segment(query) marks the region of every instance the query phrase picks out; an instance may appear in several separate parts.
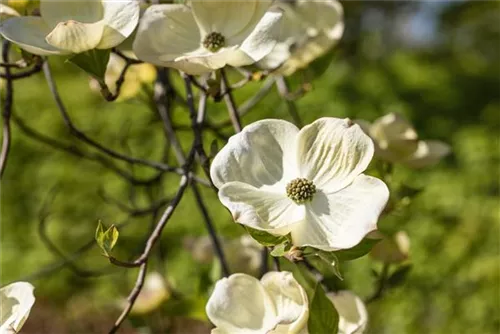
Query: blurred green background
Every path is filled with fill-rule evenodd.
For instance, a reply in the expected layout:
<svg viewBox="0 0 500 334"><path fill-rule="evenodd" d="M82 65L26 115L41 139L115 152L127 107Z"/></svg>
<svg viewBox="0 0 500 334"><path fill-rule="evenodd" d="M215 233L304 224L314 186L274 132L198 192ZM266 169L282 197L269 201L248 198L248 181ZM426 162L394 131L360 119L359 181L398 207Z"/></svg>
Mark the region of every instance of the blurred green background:
<svg viewBox="0 0 500 334"><path fill-rule="evenodd" d="M499 333L500 327L499 205L500 117L500 1L446 1L424 2L388 1L345 1L346 35L333 54L334 60L323 75L311 81L313 89L297 102L300 115L308 123L322 116L361 118L371 121L389 112L401 112L410 119L423 139L439 139L451 144L453 153L435 167L417 171L395 166L394 178L410 186L424 188L407 207L396 211L378 222L383 232L406 231L411 239L411 269L403 282L369 305L370 323L368 333ZM121 229L116 256L126 259L140 253L153 221L151 215L131 217L103 198L102 193L130 206L144 207L175 193L179 177L165 174L151 187L132 187L99 164L54 149L25 135L18 126L13 125L13 145L1 193L1 285L17 280L28 280L35 285L37 301L23 333L101 333L107 331L120 311L116 303L133 288L136 271L110 266L95 246L77 254L74 263L79 269L103 272L99 277L84 277L77 275L60 261L41 240L39 230L43 226L60 251L69 257L92 240L98 219L107 224L127 224ZM195 261L184 245L183 238L207 234L189 189L165 230L149 267L164 274L175 293L159 310L141 318L134 318L124 326L123 333L136 333L132 327L150 326L153 333L196 333L195 326L204 326L185 318L202 320L210 281L210 268ZM141 97L123 102L108 103L89 89L87 76L59 58L50 60L64 101L76 124L90 136L115 149L135 156L161 160L164 143L161 121L148 107ZM71 137L58 113L42 74L15 83L15 114L34 130L86 151L90 150ZM369 256L344 265L345 285L364 298L371 295L376 285L371 271L381 269ZM219 232L230 239L244 232L230 218L211 190L203 189L203 194ZM274 89L255 109L242 119L245 124L266 117L290 119L285 104ZM210 101L207 116L215 122L226 119L225 106ZM253 94L262 83L252 83L234 93L239 104ZM140 178L156 175L149 169L117 163ZM173 115L176 124L189 125L189 119L183 108L176 108ZM40 225L40 211L46 202L49 215L44 225ZM183 144L188 148L191 138L189 132L180 132ZM296 86L303 76L298 74L290 80ZM208 150L212 139L208 132L204 142ZM173 155L168 153L167 162L174 163Z"/></svg>

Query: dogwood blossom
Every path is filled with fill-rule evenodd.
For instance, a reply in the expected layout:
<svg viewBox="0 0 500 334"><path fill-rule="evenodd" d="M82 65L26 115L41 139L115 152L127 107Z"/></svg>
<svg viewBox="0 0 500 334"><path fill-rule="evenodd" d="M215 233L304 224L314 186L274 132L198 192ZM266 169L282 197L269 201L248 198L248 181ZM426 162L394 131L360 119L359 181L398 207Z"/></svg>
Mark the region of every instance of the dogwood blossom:
<svg viewBox="0 0 500 334"><path fill-rule="evenodd" d="M30 283L24 282L15 282L0 289L0 333L5 334L11 334L19 332L29 315L31 309L35 301L35 298L33 294L34 287Z"/></svg>
<svg viewBox="0 0 500 334"><path fill-rule="evenodd" d="M339 315L339 319L338 334L362 334L366 328L368 320L368 314L365 306L362 300L352 292L345 290L329 293L327 295L334 305Z"/></svg>
<svg viewBox="0 0 500 334"><path fill-rule="evenodd" d="M294 278L290 272L269 272L263 276L261 280L245 274L234 274L217 282L213 292L206 306L207 316L216 327L212 330L212 334L248 334L252 333L259 334L286 333L290 334L307 333L307 323L309 315L309 309L307 296L304 290Z"/></svg>
<svg viewBox="0 0 500 334"><path fill-rule="evenodd" d="M40 16L28 16L11 18L0 24L0 34L8 40L18 45L26 51L39 55L57 55L79 53L94 49L109 49L119 44L134 31L139 19L139 2L134 0L40 0Z"/></svg>
<svg viewBox="0 0 500 334"><path fill-rule="evenodd" d="M200 74L221 68L227 65L238 66L248 65L260 60L272 50L276 43L277 27L282 14L278 11L269 10L272 0L227 1L193 0L187 5L175 4L153 5L147 9L141 21L133 47L135 53L139 59L161 66L177 68L189 74Z"/></svg>
<svg viewBox="0 0 500 334"><path fill-rule="evenodd" d="M442 158L451 152L449 145L440 141L432 140L423 141L418 139L418 134L412 126L401 114L395 113L390 113L376 120L371 125L368 121L360 120L356 121L373 140L375 144L375 152L376 156L384 160L395 163L400 163L409 167L418 168L429 166L435 164Z"/></svg>
<svg viewBox="0 0 500 334"><path fill-rule="evenodd" d="M374 149L373 143L360 127L348 119L322 118L299 130L295 125L286 121L270 119L256 122L246 127L239 133L230 138L227 145L216 155L211 166L211 179L219 191L219 199L231 212L235 221L241 224L276 235L291 235L294 246L309 246L324 250L348 249L359 243L366 234L375 229L378 217L388 201L389 193L387 186L379 179L362 174L372 159Z"/></svg>
<svg viewBox="0 0 500 334"><path fill-rule="evenodd" d="M271 53L262 59L258 64L263 69L275 70L275 73L286 75L291 75L297 70L307 67L311 62L324 54L334 46L341 38L344 30L343 13L343 9L340 3L334 0L319 1L303 0L299 0L293 6L283 2L279 5L282 9L284 13L282 21L282 26L279 41Z"/></svg>

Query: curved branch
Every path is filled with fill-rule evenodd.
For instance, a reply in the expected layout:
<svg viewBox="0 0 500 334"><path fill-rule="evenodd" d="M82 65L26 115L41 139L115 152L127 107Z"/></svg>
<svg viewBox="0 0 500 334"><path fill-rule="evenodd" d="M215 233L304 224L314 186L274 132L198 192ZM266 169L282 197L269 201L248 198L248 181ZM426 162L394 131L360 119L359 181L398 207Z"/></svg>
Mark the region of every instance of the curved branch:
<svg viewBox="0 0 500 334"><path fill-rule="evenodd" d="M11 76L11 70L8 66L3 70L5 71L6 87L5 101L4 101L2 110L3 126L3 133L2 146L0 154L0 179L3 179L3 174L5 170L10 149L11 143L11 133L10 118L12 113L13 101L13 80ZM2 59L4 63L9 63L9 52L11 44L7 41L4 41L2 51Z"/></svg>

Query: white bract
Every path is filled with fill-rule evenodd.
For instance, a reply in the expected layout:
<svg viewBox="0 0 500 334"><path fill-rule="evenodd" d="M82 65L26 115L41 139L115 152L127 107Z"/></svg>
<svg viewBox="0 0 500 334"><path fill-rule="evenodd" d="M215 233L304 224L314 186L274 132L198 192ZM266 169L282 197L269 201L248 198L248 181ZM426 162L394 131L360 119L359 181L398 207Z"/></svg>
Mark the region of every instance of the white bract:
<svg viewBox="0 0 500 334"><path fill-rule="evenodd" d="M109 49L123 42L133 31L138 23L139 15L139 1L132 0L40 0L40 17L36 16L15 17L7 20L0 25L0 35L29 52L39 55L59 55L85 52L94 49Z"/></svg>
<svg viewBox="0 0 500 334"><path fill-rule="evenodd" d="M418 135L412 126L402 115L395 113L390 113L376 120L371 124L363 120L356 121L373 140L375 144L375 152L376 156L384 160L395 163L401 163L409 167L418 168L429 166L435 164L442 158L450 153L450 146L440 141L432 140L425 141L419 140Z"/></svg>
<svg viewBox="0 0 500 334"><path fill-rule="evenodd" d="M308 299L304 290L294 278L290 272L269 272L263 276L261 280L245 274L234 274L217 282L214 290L206 306L207 316L216 327L211 333L216 334L299 334L307 333L307 323L309 315Z"/></svg>
<svg viewBox="0 0 500 334"><path fill-rule="evenodd" d="M135 53L139 59L161 66L176 68L190 74L200 74L221 68L227 65L236 66L248 65L260 60L270 52L276 43L276 36L279 32L277 28L282 14L278 11L269 10L272 0L225 1L194 0L187 5L176 4L154 5L147 9L141 21L133 47Z"/></svg>
<svg viewBox="0 0 500 334"><path fill-rule="evenodd" d="M241 224L276 235L286 235L290 233L294 246L309 246L324 250L348 249L359 243L366 234L375 229L378 218L386 204L390 193L382 180L362 174L371 161L374 150L372 140L356 125L348 119L322 118L299 130L294 124L281 120L262 120L245 127L243 131L231 137L228 143L214 158L211 168L211 177L219 192L219 199L231 212L235 221Z"/></svg>
<svg viewBox="0 0 500 334"><path fill-rule="evenodd" d="M319 1L303 0L299 0L293 6L286 3L279 4L284 13L281 25L281 31L279 41L271 53L262 59L258 64L262 68L272 70L276 70L276 74L291 75L297 70L307 67L314 60L323 55L329 50L339 41L343 34L344 29L343 14L343 9L340 3L334 0L323 0Z"/></svg>
<svg viewBox="0 0 500 334"><path fill-rule="evenodd" d="M0 289L0 334L11 334L19 332L27 319L31 309L35 301L35 298L33 294L34 287L30 283L24 282L15 282Z"/></svg>
<svg viewBox="0 0 500 334"><path fill-rule="evenodd" d="M334 305L339 315L339 321L338 334L360 334L364 332L366 328L368 320L368 314L365 306L362 300L352 292L345 290L327 294Z"/></svg>

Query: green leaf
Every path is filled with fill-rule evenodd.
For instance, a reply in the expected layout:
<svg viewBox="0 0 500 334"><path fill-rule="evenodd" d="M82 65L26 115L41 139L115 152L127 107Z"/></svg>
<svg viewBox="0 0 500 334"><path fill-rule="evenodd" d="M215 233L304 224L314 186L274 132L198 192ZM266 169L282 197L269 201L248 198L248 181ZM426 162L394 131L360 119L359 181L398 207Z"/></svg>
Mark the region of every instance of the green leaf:
<svg viewBox="0 0 500 334"><path fill-rule="evenodd" d="M331 271L331 272L341 280L343 280L343 278L340 272L339 265L340 261L339 260L334 252L330 252L322 251L318 250L315 255L328 264Z"/></svg>
<svg viewBox="0 0 500 334"><path fill-rule="evenodd" d="M99 81L101 85L105 86L104 78L107 66L110 56L110 49L104 50L94 49L89 51L77 54L67 60L74 64Z"/></svg>
<svg viewBox="0 0 500 334"><path fill-rule="evenodd" d="M111 225L106 231L103 224L99 221L96 231L95 238L98 245L101 249L103 251L103 255L109 256L119 237L119 232L115 225Z"/></svg>
<svg viewBox="0 0 500 334"><path fill-rule="evenodd" d="M270 253L273 257L279 257L283 256L287 254L291 247L291 246L288 242L284 242L284 243L277 245L276 245Z"/></svg>
<svg viewBox="0 0 500 334"><path fill-rule="evenodd" d="M310 304L310 315L308 321L308 327L309 333L323 333L334 334L338 332L339 315L333 304L327 296L321 284L317 283L315 287L313 295L309 302Z"/></svg>
<svg viewBox="0 0 500 334"><path fill-rule="evenodd" d="M275 246L283 243L289 240L286 236L275 236L264 231L253 229L249 227L245 226L245 228L252 238L259 242L261 245L266 246Z"/></svg>
<svg viewBox="0 0 500 334"><path fill-rule="evenodd" d="M352 248L338 251L334 252L338 259L338 260L342 262L347 261L351 261L361 257L369 253L371 250L381 239L374 239L364 238L359 244Z"/></svg>

